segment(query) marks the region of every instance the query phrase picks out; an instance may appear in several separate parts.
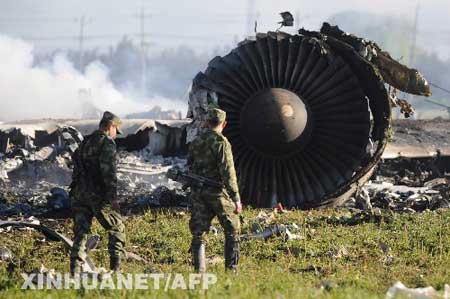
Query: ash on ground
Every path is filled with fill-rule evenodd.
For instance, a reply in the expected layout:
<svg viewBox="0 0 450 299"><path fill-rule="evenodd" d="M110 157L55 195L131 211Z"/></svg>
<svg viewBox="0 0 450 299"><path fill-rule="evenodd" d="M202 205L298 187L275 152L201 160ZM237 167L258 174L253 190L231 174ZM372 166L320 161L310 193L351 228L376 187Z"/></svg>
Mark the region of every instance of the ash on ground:
<svg viewBox="0 0 450 299"><path fill-rule="evenodd" d="M23 216L66 217L70 215L69 186L71 182L72 170L72 163L71 156L83 139L82 135L73 128L61 128L58 132L60 142L42 147L35 146L31 141L24 145L18 145L10 144L6 152L0 155L0 216L6 217ZM122 205L122 209L125 214L138 213L152 207L180 206L184 207L188 206L187 197L180 184L166 178L165 174L170 167L175 166L183 167L186 162L184 158L155 156L146 148L140 151L133 152L119 151L118 156L118 192Z"/></svg>
<svg viewBox="0 0 450 299"><path fill-rule="evenodd" d="M73 127L61 126L54 133L42 135L39 141L44 144L33 144L38 141L16 129L0 134L0 217L27 216L38 216L50 218L66 217L70 216L69 186L71 182L72 170L71 156L83 139L82 134ZM450 155L445 154L441 156L438 151L436 156L404 158L393 155L387 151L393 158L382 161L372 179L361 188L359 192L345 203L342 207L368 211L375 209L400 213L420 212L429 209L450 208L449 192ZM183 167L186 161L181 154L164 156L152 154L152 147L145 146L140 151L118 151L118 191L122 206L122 212L127 215L141 213L147 209L157 207L185 207L189 205L187 195L180 184L166 178L166 173L169 168L175 166ZM182 142L172 139L181 134L176 134L164 141L172 140L175 145ZM394 153L399 149L399 142L394 142ZM396 138L403 136L400 131Z"/></svg>

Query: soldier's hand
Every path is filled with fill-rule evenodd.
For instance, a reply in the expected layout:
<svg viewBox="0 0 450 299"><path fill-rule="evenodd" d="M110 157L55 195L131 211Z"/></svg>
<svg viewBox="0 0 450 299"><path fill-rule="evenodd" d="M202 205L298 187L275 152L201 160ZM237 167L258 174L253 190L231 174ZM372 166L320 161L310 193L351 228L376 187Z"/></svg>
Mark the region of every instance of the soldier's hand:
<svg viewBox="0 0 450 299"><path fill-rule="evenodd" d="M234 213L236 214L240 214L242 211L242 205L240 201L236 201L238 202L235 202L235 208Z"/></svg>
<svg viewBox="0 0 450 299"><path fill-rule="evenodd" d="M115 200L111 201L111 203L112 209L118 212L120 211L120 204L118 200Z"/></svg>

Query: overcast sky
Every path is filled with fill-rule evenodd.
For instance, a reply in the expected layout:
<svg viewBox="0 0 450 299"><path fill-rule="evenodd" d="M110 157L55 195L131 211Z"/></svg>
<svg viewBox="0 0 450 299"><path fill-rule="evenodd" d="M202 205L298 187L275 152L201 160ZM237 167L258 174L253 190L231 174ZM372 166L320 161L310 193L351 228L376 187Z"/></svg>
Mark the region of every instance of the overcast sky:
<svg viewBox="0 0 450 299"><path fill-rule="evenodd" d="M104 51L124 35L137 40L137 35L140 31L138 13L141 7L145 8L146 15L145 30L148 34L147 41L153 50L185 44L192 46L198 51L209 50L219 46L230 45L250 31L252 20L258 19L258 31L274 30L279 19L279 12L287 10L300 17L300 25L313 29L318 29L321 23L333 14L350 10L396 16L410 22L414 17L417 0L316 0L312 1L300 0L226 0L218 1L196 0L184 1L166 0L162 1L150 0L145 1L139 0L0 0L0 33L32 40L37 51L46 51L57 48L78 48L76 37L79 33L79 17L85 14L87 21L85 28L86 39L85 43L87 48L96 47ZM450 57L445 53L450 53L450 0L421 0L420 4L419 19L419 42L424 43L427 38L425 33L432 33L434 38L443 39L443 44L437 50L441 56Z"/></svg>

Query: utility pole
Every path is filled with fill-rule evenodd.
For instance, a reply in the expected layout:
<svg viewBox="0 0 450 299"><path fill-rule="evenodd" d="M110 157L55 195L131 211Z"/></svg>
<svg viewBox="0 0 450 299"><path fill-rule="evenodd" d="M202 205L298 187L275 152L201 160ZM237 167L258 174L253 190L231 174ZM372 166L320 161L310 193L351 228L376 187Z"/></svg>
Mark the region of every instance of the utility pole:
<svg viewBox="0 0 450 299"><path fill-rule="evenodd" d="M145 96L146 92L146 85L147 81L146 77L147 69L147 48L148 44L146 41L145 23L146 19L149 15L146 15L144 6L143 8L142 6L139 14L140 26L140 38L141 60L141 90L142 96Z"/></svg>
<svg viewBox="0 0 450 299"><path fill-rule="evenodd" d="M413 26L412 39L410 51L409 65L414 68L416 51L417 44L418 24L419 19L420 3L418 2L416 6L415 13L414 21Z"/></svg>
<svg viewBox="0 0 450 299"><path fill-rule="evenodd" d="M300 21L300 11L298 10L296 10L294 20L295 25L295 29L299 29L300 27L301 22Z"/></svg>
<svg viewBox="0 0 450 299"><path fill-rule="evenodd" d="M247 18L246 31L245 29L246 34L246 38L250 36L256 26L255 21L255 11L256 13L255 4L255 0L248 0L247 3L248 7L247 8Z"/></svg>
<svg viewBox="0 0 450 299"><path fill-rule="evenodd" d="M420 4L421 3L417 2L415 13L413 26L412 39L410 51L409 64L412 67L416 66L415 65L417 41L418 25L419 14L420 8ZM411 93L409 96L408 94L408 99L411 103L413 101L414 97Z"/></svg>
<svg viewBox="0 0 450 299"><path fill-rule="evenodd" d="M81 16L79 23L80 23L79 38L78 60L78 66L80 71L82 71L83 65L83 51L84 35L85 19L85 15Z"/></svg>

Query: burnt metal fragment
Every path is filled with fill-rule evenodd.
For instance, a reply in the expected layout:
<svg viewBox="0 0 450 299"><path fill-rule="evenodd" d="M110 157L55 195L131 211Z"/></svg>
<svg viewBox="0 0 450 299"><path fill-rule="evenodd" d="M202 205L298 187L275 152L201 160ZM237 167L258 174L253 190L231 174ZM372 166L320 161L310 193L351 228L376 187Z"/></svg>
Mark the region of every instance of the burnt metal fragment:
<svg viewBox="0 0 450 299"><path fill-rule="evenodd" d="M0 260L3 261L11 261L13 259L13 255L10 249L9 249L5 247L0 247Z"/></svg>
<svg viewBox="0 0 450 299"><path fill-rule="evenodd" d="M92 250L96 249L101 239L101 236L97 235L92 235L86 242L86 252L90 252Z"/></svg>
<svg viewBox="0 0 450 299"><path fill-rule="evenodd" d="M337 26L332 26L328 23L324 23L320 31L324 35L328 37L332 37L342 41L350 45L369 61L373 63L378 69L386 83L402 91L412 94L427 96L432 95L430 87L427 81L424 77L418 70L409 68L392 58L388 52L382 50L375 42L361 38L351 34L346 33Z"/></svg>
<svg viewBox="0 0 450 299"><path fill-rule="evenodd" d="M58 232L43 225L21 221L0 221L0 228L7 227L21 228L26 227L32 228L40 232L50 239L50 240L63 242L66 247L70 250L72 248L73 244L72 240L71 240L64 235ZM126 251L124 256L129 260L135 260L140 262L149 263L146 259L134 253ZM89 256L86 256L85 261L84 269L89 272L95 272L97 268ZM94 235L89 239L89 243L87 248L87 252L95 248L97 244L100 239L99 236ZM0 248L0 256L2 252Z"/></svg>
<svg viewBox="0 0 450 299"><path fill-rule="evenodd" d="M283 20L280 22L278 23L281 24L283 26L293 26L294 22L294 19L291 13L287 11L280 13L280 14Z"/></svg>
<svg viewBox="0 0 450 299"><path fill-rule="evenodd" d="M47 205L50 210L55 211L70 209L70 204L69 195L67 191L61 188L57 187L50 189L51 196L48 200Z"/></svg>
<svg viewBox="0 0 450 299"><path fill-rule="evenodd" d="M45 226L40 224L30 223L22 221L0 221L0 228L7 227L11 227L18 228L27 227L32 228L40 232L44 235L51 240L56 241L62 241L68 249L72 248L73 243L70 239L63 235ZM87 269L94 270L95 266L91 259L87 256L85 261Z"/></svg>

